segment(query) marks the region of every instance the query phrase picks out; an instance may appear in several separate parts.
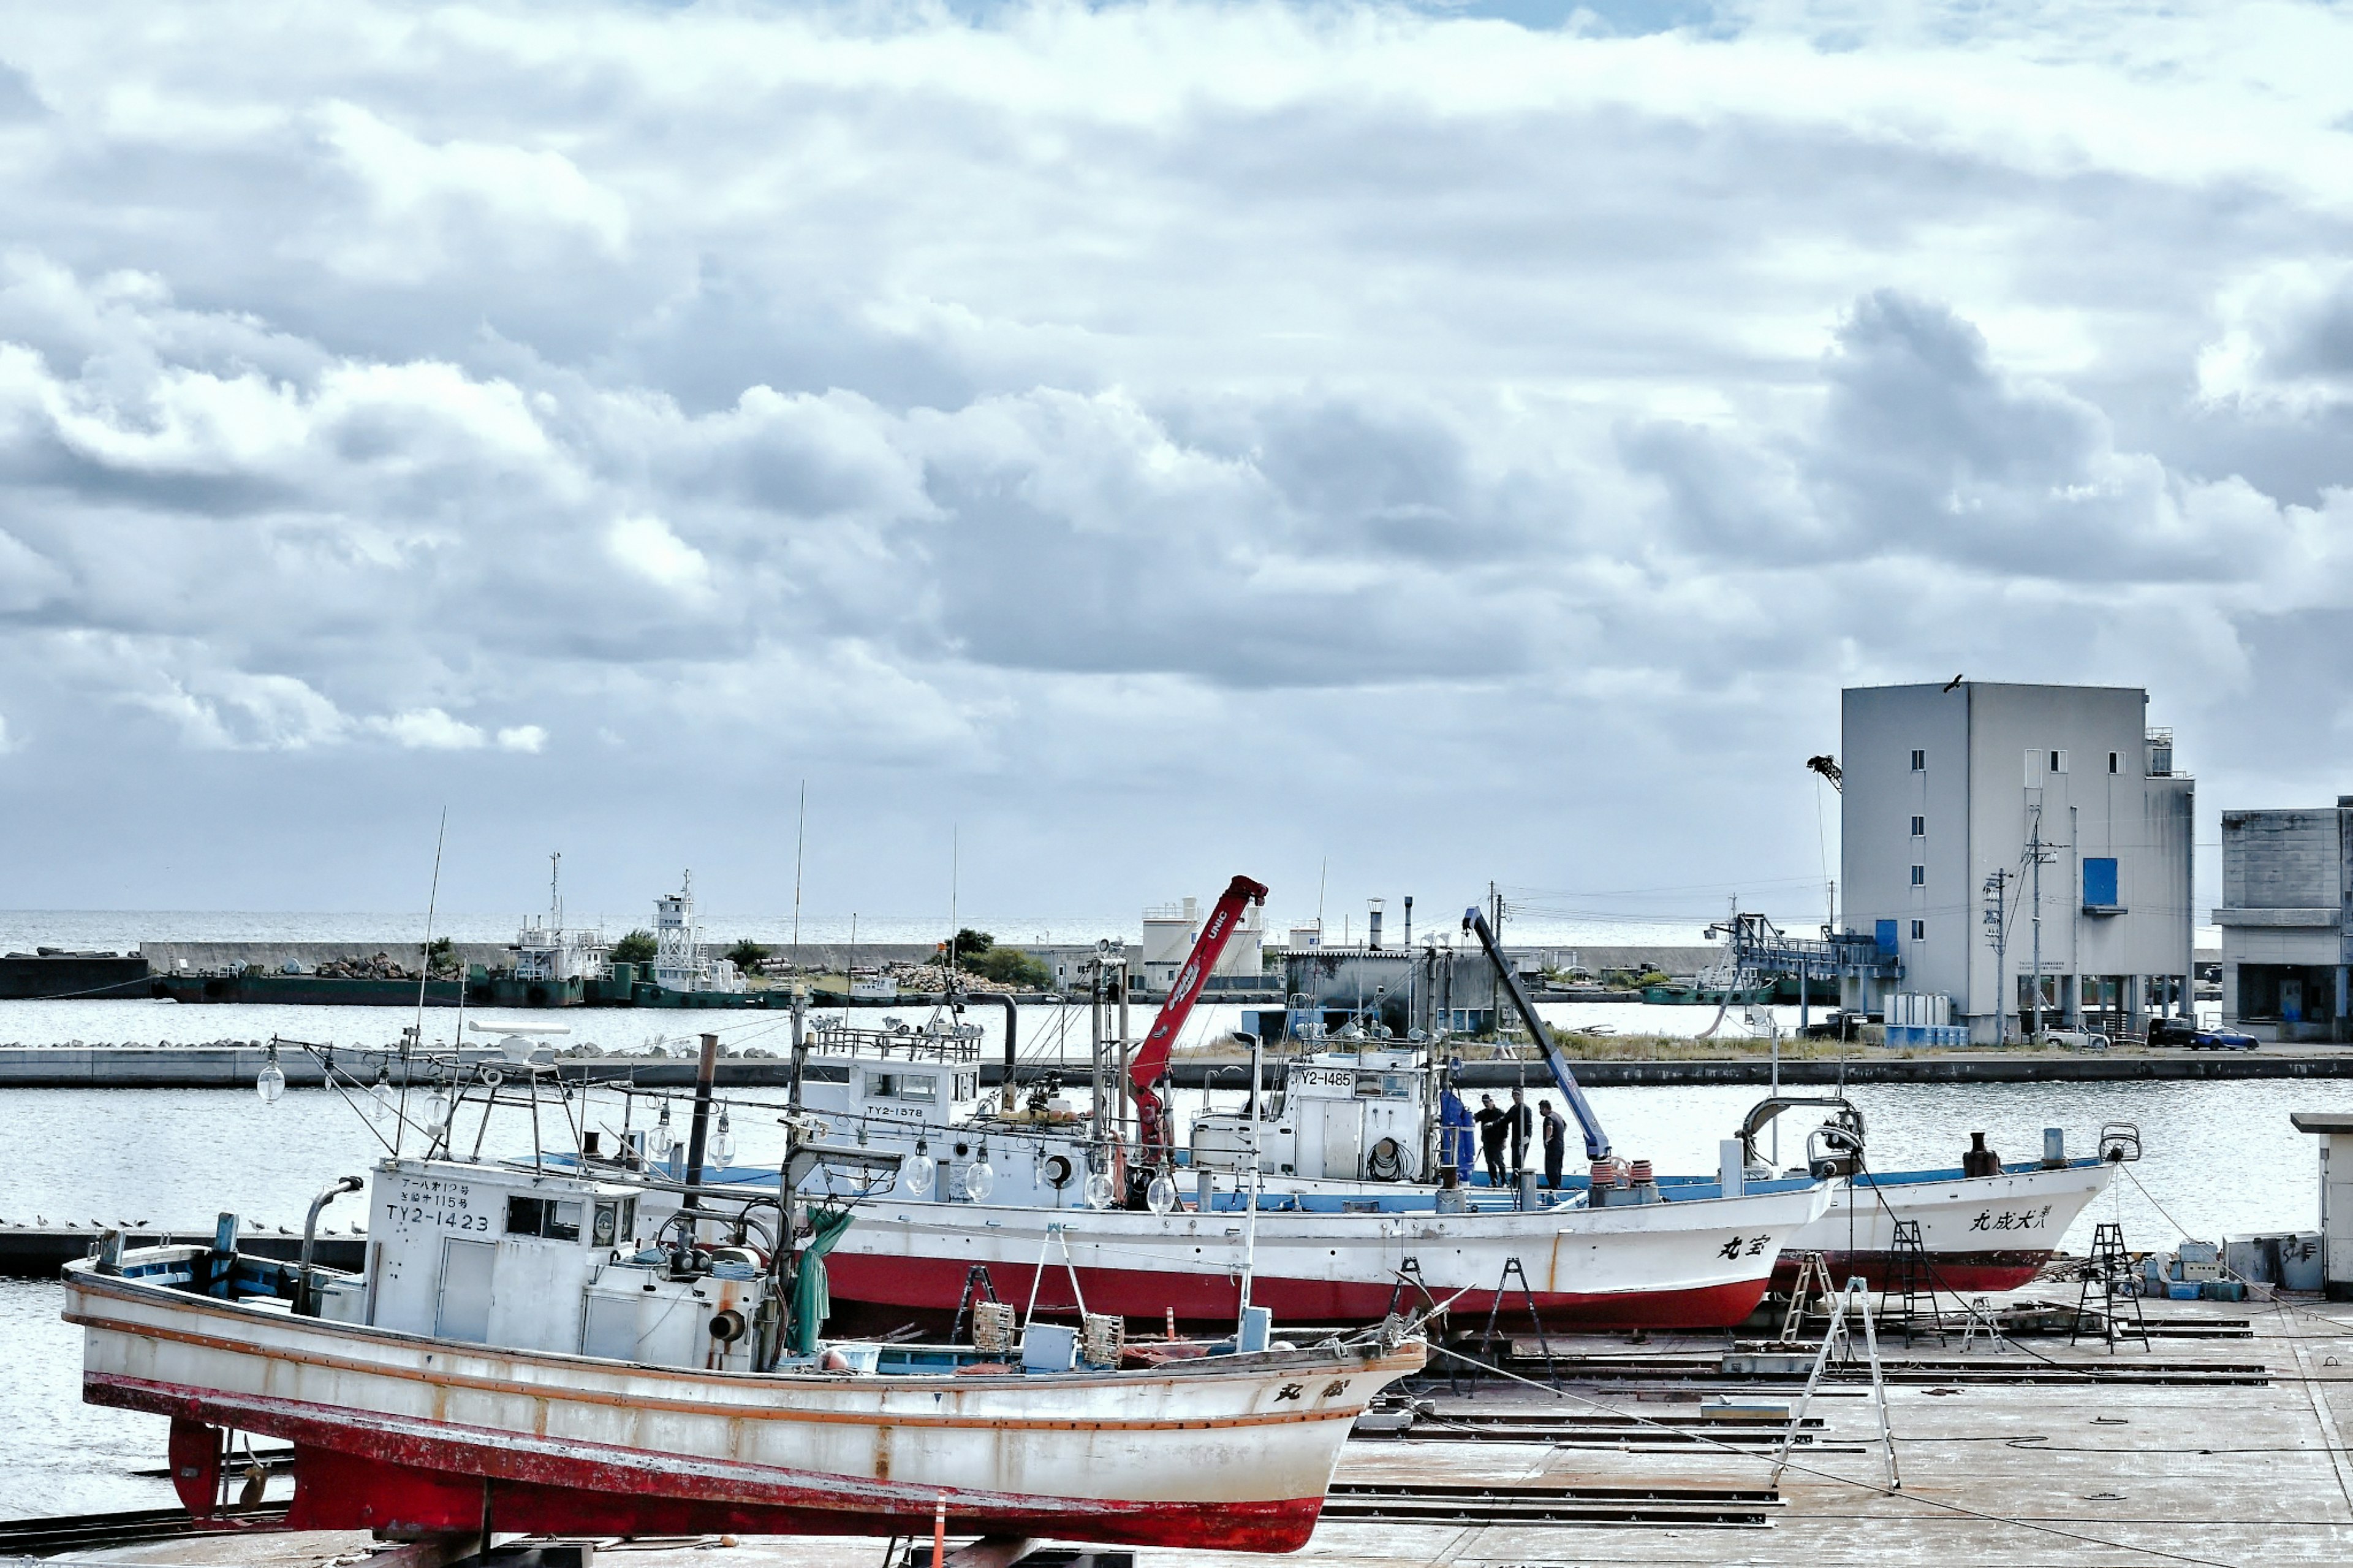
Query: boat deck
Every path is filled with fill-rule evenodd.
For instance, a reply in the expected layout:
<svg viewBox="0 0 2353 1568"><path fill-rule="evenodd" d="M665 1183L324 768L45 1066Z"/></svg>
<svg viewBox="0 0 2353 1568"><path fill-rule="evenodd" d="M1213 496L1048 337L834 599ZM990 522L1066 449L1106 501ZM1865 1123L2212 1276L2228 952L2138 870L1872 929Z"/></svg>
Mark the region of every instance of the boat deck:
<svg viewBox="0 0 2353 1568"><path fill-rule="evenodd" d="M1902 1492L1889 1494L1867 1376L1830 1380L1777 1495L1769 1481L1778 1405L1794 1405L1802 1382L1771 1356L1738 1362L1726 1376L1725 1336L1555 1337L1567 1394L1487 1380L1472 1398L1450 1394L1442 1375L1421 1388L1430 1408L1405 1438L1363 1438L1349 1444L1323 1523L1293 1563L1533 1568L1574 1564L1741 1564L1759 1568L1994 1563L2073 1568L2142 1563L2344 1563L2353 1555L2353 1305L2296 1297L2269 1303L2148 1302L2149 1348L2092 1338L2071 1348L2064 1332L2017 1336L2004 1350L1883 1335ZM364 1536L283 1536L171 1540L75 1553L76 1563L169 1568L223 1563L438 1568L411 1551L364 1555ZM638 1568L813 1568L886 1563L884 1542L837 1538L708 1538L638 1543L605 1554ZM1167 1550L1134 1552L1138 1567L1237 1568L1264 1558ZM2046 1283L1994 1301L2075 1305L2078 1287ZM1731 1395L1731 1412L1703 1415L1701 1395ZM1514 1368L1543 1382L1541 1359L1519 1359Z"/></svg>

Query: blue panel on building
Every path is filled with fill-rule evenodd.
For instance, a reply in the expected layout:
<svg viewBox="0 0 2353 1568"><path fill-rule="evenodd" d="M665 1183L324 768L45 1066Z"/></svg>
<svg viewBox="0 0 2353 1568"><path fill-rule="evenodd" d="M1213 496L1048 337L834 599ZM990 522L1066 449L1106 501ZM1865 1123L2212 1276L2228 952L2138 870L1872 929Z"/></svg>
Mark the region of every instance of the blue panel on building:
<svg viewBox="0 0 2353 1568"><path fill-rule="evenodd" d="M2083 862L2083 901L2085 908L2114 907L2119 905L2117 861L2115 858L2086 858Z"/></svg>
<svg viewBox="0 0 2353 1568"><path fill-rule="evenodd" d="M1882 953L1893 954L1898 952L1897 921L1894 920L1878 920L1875 924L1875 940L1877 947Z"/></svg>

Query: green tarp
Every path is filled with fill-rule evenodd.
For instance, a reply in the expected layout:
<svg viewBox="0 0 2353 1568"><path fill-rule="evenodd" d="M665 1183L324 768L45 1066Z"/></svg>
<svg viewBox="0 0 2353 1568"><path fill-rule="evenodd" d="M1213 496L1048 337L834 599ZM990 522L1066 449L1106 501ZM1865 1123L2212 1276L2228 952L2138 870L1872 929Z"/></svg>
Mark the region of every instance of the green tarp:
<svg viewBox="0 0 2353 1568"><path fill-rule="evenodd" d="M829 1295L824 1259L850 1225L853 1214L848 1209L816 1207L810 1210L811 1236L801 1253L794 1289L792 1320L788 1335L788 1352L798 1355L813 1354L818 1349L820 1331L829 1312Z"/></svg>

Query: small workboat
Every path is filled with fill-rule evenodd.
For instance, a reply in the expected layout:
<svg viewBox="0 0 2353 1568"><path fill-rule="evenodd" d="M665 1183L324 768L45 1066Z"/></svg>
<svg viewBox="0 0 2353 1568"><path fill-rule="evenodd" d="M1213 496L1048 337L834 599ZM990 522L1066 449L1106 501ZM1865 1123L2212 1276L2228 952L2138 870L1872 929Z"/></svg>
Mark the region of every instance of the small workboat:
<svg viewBox="0 0 2353 1568"><path fill-rule="evenodd" d="M1298 1350L1270 1342L1264 1308L1240 1314L1233 1335L1186 1358L1127 1366L1122 1323L1101 1313L1061 1323L992 1307L993 1345L825 1342L825 1257L855 1225L855 1206L813 1206L789 1196L814 1168L889 1181L896 1155L798 1142L762 1186L712 1187L698 1180L711 1090L706 1050L690 1178L670 1181L581 1137L571 1155L499 1162L449 1158L451 1109L437 1095L421 1155L395 1151L375 1166L364 1270L346 1274L314 1266L307 1242L326 1203L365 1184L344 1176L312 1204L301 1259L289 1263L240 1249L230 1215L209 1244L124 1248L118 1235L66 1269L67 1318L85 1331L85 1400L171 1417L171 1473L191 1514L218 1510L232 1433L291 1443L295 1488L287 1526L413 1534L546 1531L627 1536L703 1532L893 1534L928 1530L939 1507L957 1532L1230 1551L1288 1552L1308 1539L1350 1426L1378 1392L1423 1365L1426 1346L1398 1324ZM470 1067L485 1106L536 1093L533 1039L514 1038L505 1089L497 1068Z"/></svg>

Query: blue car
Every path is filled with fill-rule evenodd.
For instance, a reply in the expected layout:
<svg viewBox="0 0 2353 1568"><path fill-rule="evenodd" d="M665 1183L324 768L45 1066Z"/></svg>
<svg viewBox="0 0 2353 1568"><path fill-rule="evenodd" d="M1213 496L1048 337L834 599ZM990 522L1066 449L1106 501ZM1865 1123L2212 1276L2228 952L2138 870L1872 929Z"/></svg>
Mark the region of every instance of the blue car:
<svg viewBox="0 0 2353 1568"><path fill-rule="evenodd" d="M2221 1026L2199 1029L2185 1044L2192 1049L2252 1050L2256 1048L2259 1042L2252 1036L2241 1031Z"/></svg>

